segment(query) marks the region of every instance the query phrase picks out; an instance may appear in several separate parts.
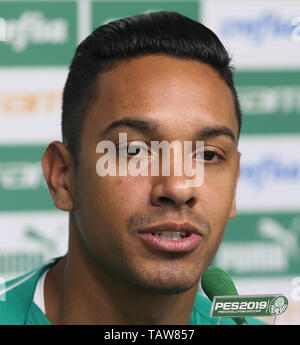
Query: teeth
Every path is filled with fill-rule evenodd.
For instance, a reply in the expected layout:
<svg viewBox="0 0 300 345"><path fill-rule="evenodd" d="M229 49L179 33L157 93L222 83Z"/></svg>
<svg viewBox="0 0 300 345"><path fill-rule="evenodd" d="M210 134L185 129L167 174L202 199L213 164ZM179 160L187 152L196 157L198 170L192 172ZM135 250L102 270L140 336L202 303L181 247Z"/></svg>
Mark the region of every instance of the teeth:
<svg viewBox="0 0 300 345"><path fill-rule="evenodd" d="M164 231L160 231L162 232L157 232L152 235L156 235L154 236L161 238L168 240L179 240L183 238L187 237L187 236L186 232L178 232Z"/></svg>

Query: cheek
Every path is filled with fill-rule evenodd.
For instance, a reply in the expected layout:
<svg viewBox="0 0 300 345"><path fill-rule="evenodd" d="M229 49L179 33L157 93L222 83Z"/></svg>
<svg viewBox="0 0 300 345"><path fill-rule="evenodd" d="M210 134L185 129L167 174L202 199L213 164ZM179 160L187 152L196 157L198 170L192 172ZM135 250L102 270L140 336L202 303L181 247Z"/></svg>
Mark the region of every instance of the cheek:
<svg viewBox="0 0 300 345"><path fill-rule="evenodd" d="M105 209L113 210L115 214L113 218L119 217L127 219L132 213L138 211L141 207L145 207L147 204L147 196L149 192L147 184L142 177L119 177L103 177L99 179L96 190L98 191L96 195L98 207Z"/></svg>
<svg viewBox="0 0 300 345"><path fill-rule="evenodd" d="M199 189L199 213L203 212L207 217L211 225L214 236L223 233L227 222L229 218L232 202L234 195L234 178L228 173L224 169L223 173L218 173L214 171L210 170L210 171L205 172L205 178L204 183Z"/></svg>
<svg viewBox="0 0 300 345"><path fill-rule="evenodd" d="M121 250L128 239L127 225L127 221L130 216L145 207L146 201L147 185L137 177L130 178L128 177L118 177L110 176L102 177L90 175L90 178L85 180L79 191L80 195L80 206L76 215L77 223L90 248L94 248L95 252L104 252L109 256L112 254L105 252L109 247L111 251ZM106 236L109 232L110 236Z"/></svg>
<svg viewBox="0 0 300 345"><path fill-rule="evenodd" d="M207 194L211 202L217 203L221 202L224 207L231 202L233 196L235 184L235 176L233 168L228 164L224 164L214 167L214 166L206 168L204 174L204 185L207 191L206 195Z"/></svg>

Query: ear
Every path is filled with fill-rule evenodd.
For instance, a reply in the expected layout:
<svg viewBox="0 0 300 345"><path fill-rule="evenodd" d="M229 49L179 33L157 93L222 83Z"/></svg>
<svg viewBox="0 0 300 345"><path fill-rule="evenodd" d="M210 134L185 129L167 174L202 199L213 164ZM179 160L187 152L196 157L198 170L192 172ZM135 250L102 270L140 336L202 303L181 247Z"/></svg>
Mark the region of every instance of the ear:
<svg viewBox="0 0 300 345"><path fill-rule="evenodd" d="M237 163L237 168L235 180L234 192L234 196L232 202L231 209L230 213L229 218L233 218L235 217L237 213L236 204L236 191L240 176L240 160L241 154L242 153L238 152Z"/></svg>
<svg viewBox="0 0 300 345"><path fill-rule="evenodd" d="M42 161L42 166L45 178L51 195L54 203L56 207L62 210L67 211L71 211L73 208L73 200L71 194L72 168L72 157L70 152L68 148L62 143L58 141L55 141L49 144L43 156Z"/></svg>

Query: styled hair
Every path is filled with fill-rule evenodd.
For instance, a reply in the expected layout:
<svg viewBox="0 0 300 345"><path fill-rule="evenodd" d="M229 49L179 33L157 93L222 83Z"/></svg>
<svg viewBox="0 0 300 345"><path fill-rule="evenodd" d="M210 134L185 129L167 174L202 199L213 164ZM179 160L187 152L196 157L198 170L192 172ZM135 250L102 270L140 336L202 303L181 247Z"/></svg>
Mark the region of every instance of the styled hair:
<svg viewBox="0 0 300 345"><path fill-rule="evenodd" d="M70 66L67 80L64 88L62 108L62 136L64 144L70 149L75 167L78 166L79 160L81 131L84 119L97 90L97 81L100 74L111 69L119 62L126 59L148 55L161 54L182 59L195 60L209 65L218 73L231 90L235 105L235 109L239 127L239 134L241 127L241 111L233 80L233 68L230 64L231 60L226 50L218 38L212 31L202 24L176 12L162 11L157 11L125 18L108 23L97 28L84 40L78 46Z"/></svg>

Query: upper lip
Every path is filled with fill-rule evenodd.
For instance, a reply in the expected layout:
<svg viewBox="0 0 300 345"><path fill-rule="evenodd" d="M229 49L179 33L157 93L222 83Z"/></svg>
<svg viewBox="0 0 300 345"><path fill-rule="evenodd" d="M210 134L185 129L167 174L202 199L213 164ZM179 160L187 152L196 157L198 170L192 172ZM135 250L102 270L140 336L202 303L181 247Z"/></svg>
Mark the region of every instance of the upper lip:
<svg viewBox="0 0 300 345"><path fill-rule="evenodd" d="M202 232L196 227L187 222L183 223L165 222L167 223L163 223L153 226L149 227L139 230L140 233L152 233L165 231L193 233L198 235L202 235Z"/></svg>

